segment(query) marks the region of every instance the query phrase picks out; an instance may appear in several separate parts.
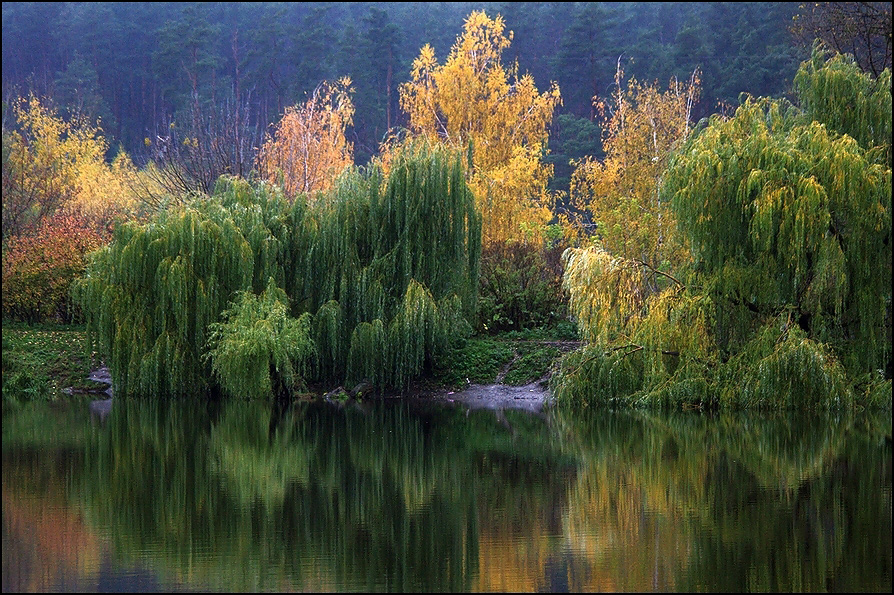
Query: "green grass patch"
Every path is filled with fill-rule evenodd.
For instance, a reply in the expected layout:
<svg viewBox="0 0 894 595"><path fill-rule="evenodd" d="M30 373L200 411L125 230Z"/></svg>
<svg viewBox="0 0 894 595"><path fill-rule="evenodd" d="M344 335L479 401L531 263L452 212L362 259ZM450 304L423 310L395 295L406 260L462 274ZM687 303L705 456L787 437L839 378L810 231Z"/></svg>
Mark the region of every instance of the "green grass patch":
<svg viewBox="0 0 894 595"><path fill-rule="evenodd" d="M561 320L551 325L540 327L509 331L498 336L507 339L530 340L574 341L578 340L579 336L577 327L574 323L568 320Z"/></svg>
<svg viewBox="0 0 894 595"><path fill-rule="evenodd" d="M4 402L59 398L63 388L71 387L77 390L93 390L105 388L104 384L91 381L87 379L91 369L91 356L88 352L86 332L82 325L54 325L44 324L32 326L4 322L2 332L2 390Z"/></svg>
<svg viewBox="0 0 894 595"><path fill-rule="evenodd" d="M459 387L468 383L481 384L493 383L501 371L516 355L511 343L491 338L472 338L458 341L454 346L438 363L438 367L435 372L436 379L439 383L449 387Z"/></svg>
<svg viewBox="0 0 894 595"><path fill-rule="evenodd" d="M478 336L457 342L449 352L439 360L434 376L437 383L450 388L459 388L469 383L476 384L489 384L498 382L509 385L520 386L539 380L550 373L554 361L563 353L560 348L544 340L528 340Z"/></svg>
<svg viewBox="0 0 894 595"><path fill-rule="evenodd" d="M517 357L511 364L503 380L504 384L519 386L535 382L548 374L553 363L559 356L561 352L558 348L550 346L542 346L536 343L529 344L523 343L515 343Z"/></svg>

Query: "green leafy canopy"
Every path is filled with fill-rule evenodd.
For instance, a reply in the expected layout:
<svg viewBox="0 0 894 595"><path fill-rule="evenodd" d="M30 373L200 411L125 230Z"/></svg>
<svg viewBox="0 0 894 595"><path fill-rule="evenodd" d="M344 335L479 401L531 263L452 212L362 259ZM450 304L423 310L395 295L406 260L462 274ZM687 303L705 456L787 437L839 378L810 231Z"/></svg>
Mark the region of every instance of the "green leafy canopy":
<svg viewBox="0 0 894 595"><path fill-rule="evenodd" d="M94 254L85 277L76 285L75 294L87 314L89 331L107 355L117 394L157 396L197 396L222 388L233 395L251 397L287 392L307 381L341 382L368 379L380 387L404 388L446 345L447 341L470 327L466 321L475 311L480 253L480 217L465 181L461 158L444 150L420 145L408 148L394 160L387 177L379 166L346 169L330 192L309 204L301 196L291 204L277 187L222 176L213 195L161 214L148 224L129 224L119 229L112 243Z"/></svg>
<svg viewBox="0 0 894 595"><path fill-rule="evenodd" d="M732 117L714 116L677 152L664 178L663 195L673 206L680 231L691 248L692 265L666 277L675 281L657 294L642 294L638 277L649 272L639 263L590 248L568 252L565 282L571 297L570 308L582 322L583 334L593 341L586 352L568 359L553 385L568 401L654 403L796 408L878 405L891 406L891 79L889 70L876 79L861 73L852 59L817 48L794 78L801 106L771 98L746 98Z"/></svg>

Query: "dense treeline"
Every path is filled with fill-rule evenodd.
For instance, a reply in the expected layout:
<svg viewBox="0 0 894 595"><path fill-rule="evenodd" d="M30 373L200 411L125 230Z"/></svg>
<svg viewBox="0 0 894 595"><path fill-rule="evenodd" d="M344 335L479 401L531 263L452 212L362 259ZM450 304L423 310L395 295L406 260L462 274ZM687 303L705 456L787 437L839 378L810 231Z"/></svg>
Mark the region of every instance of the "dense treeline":
<svg viewBox="0 0 894 595"><path fill-rule="evenodd" d="M99 118L112 150L120 146L137 161L150 157L144 141L167 137L170 123L187 124L197 106L205 117L232 115L240 105L248 106L245 118L257 132L278 120L288 106L302 103L321 81L350 77L354 83L356 114L349 134L358 164L366 163L390 128L409 124L399 106L398 87L409 80L412 62L424 44L431 44L439 61L445 57L466 17L475 9L502 15L514 38L505 61L516 60L542 90L557 81L563 97L551 137L551 161L559 166L555 187L567 186L567 160L598 150L598 132L591 128L596 115L591 98L609 93L619 61L637 79L648 82L688 77L697 66L703 73L704 93L698 116L714 113L719 102L735 106L740 93L777 96L786 92L802 55L789 32L797 3L585 3L581 2L317 3L80 3L7 2L3 4L2 79L4 100L29 93L53 99L57 107Z"/></svg>
<svg viewBox="0 0 894 595"><path fill-rule="evenodd" d="M891 131L890 4L859 5L852 15L822 4L779 19L792 5L686 5L669 14L664 4L538 4L522 15L514 5L501 6L507 17L472 9L446 54L426 31L406 63L400 48L418 27L395 25L441 7L444 16L469 6L409 4L383 9L339 4L297 9L276 5L268 24L282 26L273 37L260 24L270 5L257 4L251 23L236 4L187 4L170 8L147 55L146 78L125 88L150 113L106 102L96 59L75 52L65 71L48 75L68 46L60 41L27 78L27 96L13 85L3 124L3 316L72 319L83 309L123 394L194 394L222 389L236 396L287 395L309 379L332 383L365 379L381 387L403 388L464 332L515 329L572 316L587 346L563 360L552 387L564 401L712 407L891 406ZM835 51L847 41L823 28L817 10L855 30L853 55ZM103 14L108 27L120 5L65 5L65 17ZM124 114L143 119L133 161L126 151ZM791 37L812 33L818 38L808 54ZM10 27L30 9L30 5L8 9ZM77 229L97 229L95 241L81 243ZM347 26L362 8L362 29ZM229 59L220 47L229 26ZM532 28L511 29L512 16Z"/></svg>
<svg viewBox="0 0 894 595"><path fill-rule="evenodd" d="M117 393L125 395L197 395L222 387L237 398L288 394L311 379L331 382L367 380L378 387L404 388L456 336L462 335L474 311L480 249L480 221L458 157L416 146L397 155L386 179L380 167L344 172L326 198L309 204L302 197L290 204L276 186L251 185L243 180L221 177L213 196L162 213L149 223L120 225L111 244L96 253L75 291L89 313L89 324L108 356Z"/></svg>

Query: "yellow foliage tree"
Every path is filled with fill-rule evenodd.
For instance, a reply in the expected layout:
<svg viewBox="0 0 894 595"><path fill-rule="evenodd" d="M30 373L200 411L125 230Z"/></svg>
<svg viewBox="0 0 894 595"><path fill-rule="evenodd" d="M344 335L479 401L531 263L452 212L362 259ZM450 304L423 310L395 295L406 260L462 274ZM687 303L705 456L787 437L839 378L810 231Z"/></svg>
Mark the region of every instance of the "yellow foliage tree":
<svg viewBox="0 0 894 595"><path fill-rule="evenodd" d="M609 99L598 99L595 106L605 122L603 130L604 160L588 157L578 162L571 181L571 201L576 208L591 215L596 225L595 233L604 250L616 256L641 261L650 267L672 267L686 258L687 253L675 234L675 219L668 203L661 200L660 187L672 150L687 138L691 129L690 120L692 105L697 101L700 89L698 72L687 82L672 81L667 90L661 91L654 85L644 85L631 78L625 88L623 71L619 64L615 81L615 92Z"/></svg>
<svg viewBox="0 0 894 595"><path fill-rule="evenodd" d="M78 170L78 192L73 205L89 217L94 217L104 221L110 220L123 213L133 214L138 201L134 188L141 174L126 153L120 152L110 164L92 159L81 164Z"/></svg>
<svg viewBox="0 0 894 595"><path fill-rule="evenodd" d="M347 141L344 130L353 123L354 107L350 97L353 92L350 78L345 77L333 83L323 82L317 87L310 98L302 105L288 108L271 135L266 138L258 157L258 168L263 178L273 182L282 181L286 194L291 198L304 193L312 200L316 194L326 191L345 167L353 164L353 145Z"/></svg>
<svg viewBox="0 0 894 595"><path fill-rule="evenodd" d="M501 16L491 19L483 12L475 11L465 20L463 35L459 36L444 64L438 66L432 46L425 45L412 66L411 81L400 86L400 106L408 114L411 132L465 151L471 145L471 167L469 183L477 198L483 221L482 237L485 243L522 237L525 225L543 225L551 218L552 199L545 187L553 168L541 160L547 151L548 128L555 108L561 101L558 85L554 82L549 90L540 95L530 74L519 76L517 63L505 68L501 61L502 52L511 44L512 32L505 33L505 26Z"/></svg>
<svg viewBox="0 0 894 595"><path fill-rule="evenodd" d="M129 189L128 181L136 175L136 170L127 155L122 153L109 165L105 160L108 144L100 128L82 120L65 121L35 96L15 102L13 111L18 127L3 133L3 239L35 229L43 218L60 209L71 209L89 217L108 220L116 214L130 211L135 205L134 195Z"/></svg>

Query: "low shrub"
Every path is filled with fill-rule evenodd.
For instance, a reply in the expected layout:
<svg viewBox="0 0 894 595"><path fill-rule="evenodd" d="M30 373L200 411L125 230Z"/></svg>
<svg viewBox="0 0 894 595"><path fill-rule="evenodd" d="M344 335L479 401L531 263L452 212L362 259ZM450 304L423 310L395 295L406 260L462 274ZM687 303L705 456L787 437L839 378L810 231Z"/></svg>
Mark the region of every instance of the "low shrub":
<svg viewBox="0 0 894 595"><path fill-rule="evenodd" d="M69 292L72 281L83 273L86 267L87 254L105 242L104 235L85 217L69 213L58 213L43 220L33 235L24 235L11 238L3 251L2 284L2 303L3 317L15 319L32 323L46 321L71 322L78 318L78 312L71 302Z"/></svg>
<svg viewBox="0 0 894 595"><path fill-rule="evenodd" d="M478 332L491 334L550 326L565 319L567 310L565 293L562 287L562 267L561 256L564 246L558 241L524 242L511 240L506 242L494 242L482 247L479 283L478 310Z"/></svg>

